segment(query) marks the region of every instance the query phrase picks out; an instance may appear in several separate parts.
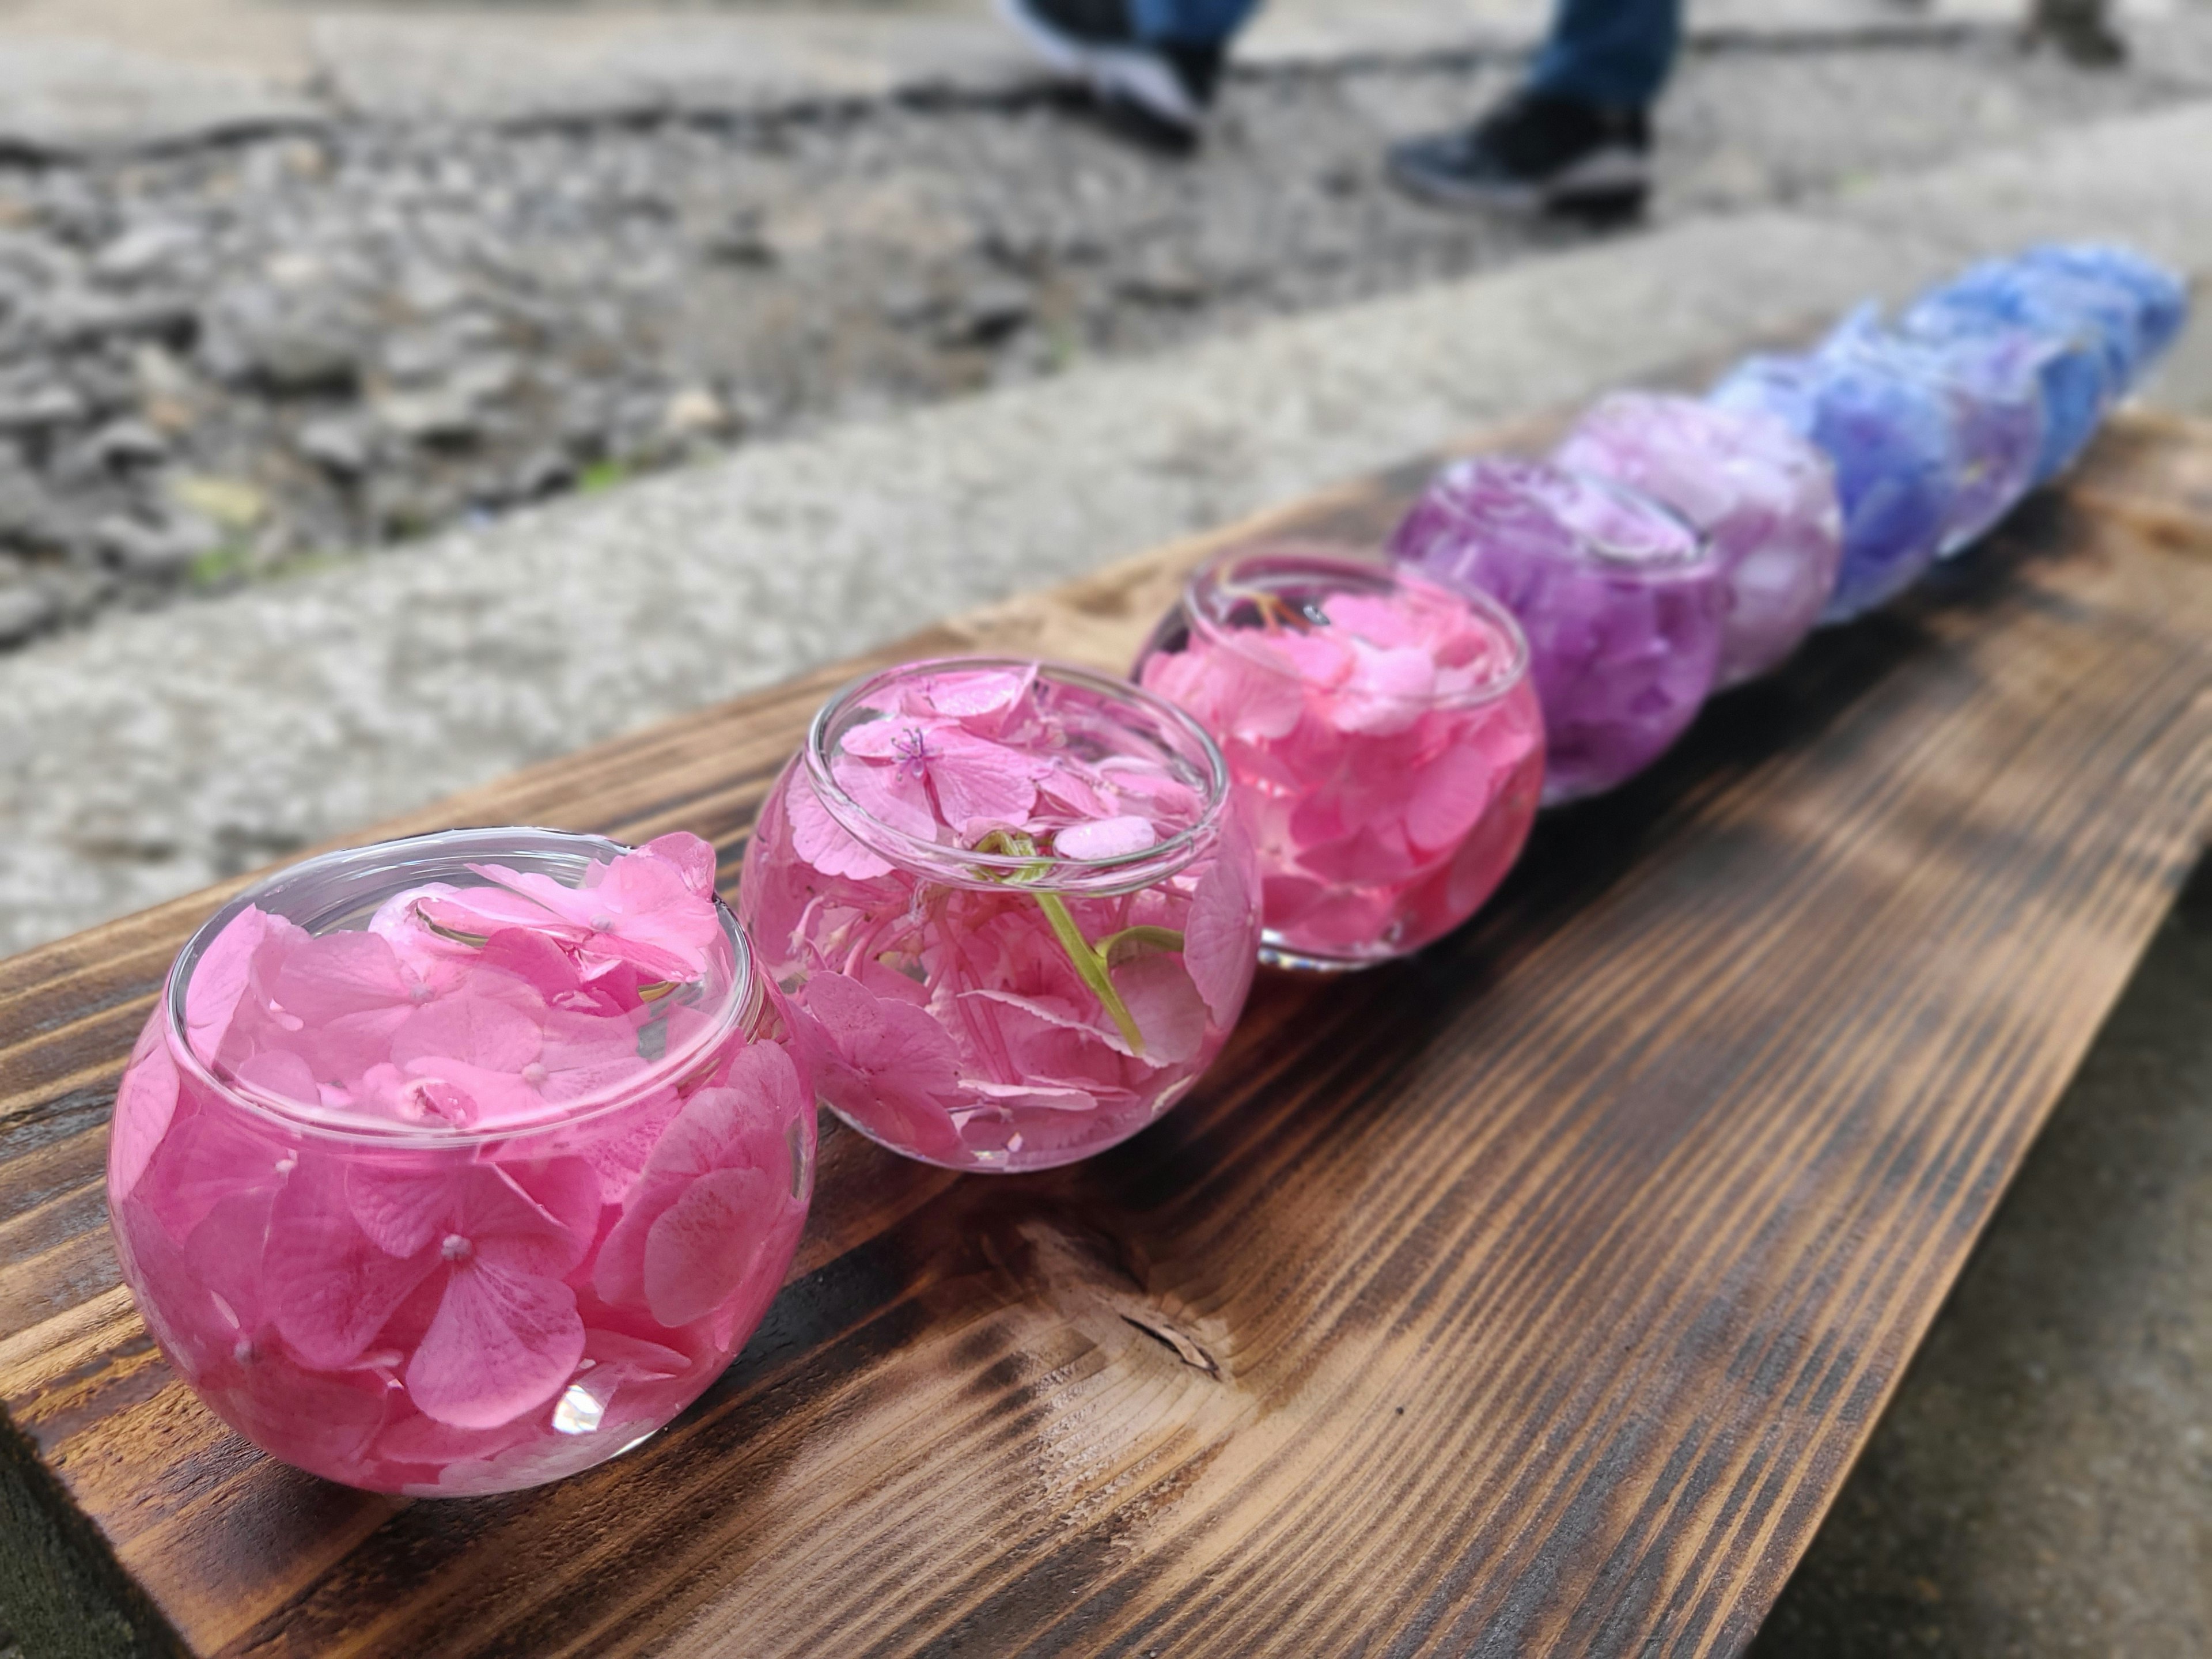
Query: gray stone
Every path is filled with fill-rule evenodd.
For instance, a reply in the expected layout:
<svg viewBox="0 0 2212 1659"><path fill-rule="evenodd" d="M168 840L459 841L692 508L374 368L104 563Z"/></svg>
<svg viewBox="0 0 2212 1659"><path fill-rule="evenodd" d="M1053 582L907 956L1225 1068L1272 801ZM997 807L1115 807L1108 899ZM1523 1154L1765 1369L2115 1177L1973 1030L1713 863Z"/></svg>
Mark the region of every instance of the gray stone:
<svg viewBox="0 0 2212 1659"><path fill-rule="evenodd" d="M301 427L294 440L300 452L341 477L356 477L367 471L374 455L374 439L361 422L349 417L333 416L308 422Z"/></svg>
<svg viewBox="0 0 2212 1659"><path fill-rule="evenodd" d="M87 443L91 457L100 465L112 469L154 465L167 458L171 447L168 440L145 422L135 418L112 422L93 434Z"/></svg>
<svg viewBox="0 0 2212 1659"><path fill-rule="evenodd" d="M477 399L459 387L441 386L418 391L392 392L376 398L371 406L376 419L386 428L403 439L419 443L442 443L465 441L477 435L483 426Z"/></svg>
<svg viewBox="0 0 2212 1659"><path fill-rule="evenodd" d="M197 229L186 224L156 220L131 226L100 249L91 262L94 275L112 283L131 283L167 273L204 249L204 238Z"/></svg>
<svg viewBox="0 0 2212 1659"><path fill-rule="evenodd" d="M85 418L90 411L85 398L73 387L59 380L27 381L11 377L10 381L0 385L0 433L31 432L73 423Z"/></svg>
<svg viewBox="0 0 2212 1659"><path fill-rule="evenodd" d="M951 336L957 343L986 344L999 341L1028 321L1035 307L1032 286L1014 277L993 276L973 280L962 290L951 323Z"/></svg>
<svg viewBox="0 0 2212 1659"><path fill-rule="evenodd" d="M74 528L65 510L52 496L40 478L10 450L0 447L0 544L42 550L64 550L74 541Z"/></svg>
<svg viewBox="0 0 2212 1659"><path fill-rule="evenodd" d="M268 288L247 285L225 290L208 311L198 354L218 378L233 382L258 383L283 392L349 390L359 381L365 349L356 326L335 299L311 295L300 300L282 297Z"/></svg>
<svg viewBox="0 0 2212 1659"><path fill-rule="evenodd" d="M0 586L0 642L15 643L32 636L52 623L59 615L59 605L43 587L19 581Z"/></svg>
<svg viewBox="0 0 2212 1659"><path fill-rule="evenodd" d="M184 514L150 524L135 517L111 514L95 526L92 535L100 551L120 569L132 575L158 579L182 573L221 545L223 535L218 526L204 519Z"/></svg>

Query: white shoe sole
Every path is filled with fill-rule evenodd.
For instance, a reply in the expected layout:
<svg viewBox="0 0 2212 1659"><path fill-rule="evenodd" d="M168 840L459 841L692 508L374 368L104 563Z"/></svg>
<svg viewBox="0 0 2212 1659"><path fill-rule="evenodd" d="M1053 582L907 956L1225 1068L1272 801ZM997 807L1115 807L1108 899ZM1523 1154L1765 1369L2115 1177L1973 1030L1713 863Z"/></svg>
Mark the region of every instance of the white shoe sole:
<svg viewBox="0 0 2212 1659"><path fill-rule="evenodd" d="M1086 84L1102 99L1121 99L1134 103L1158 119L1187 131L1196 132L1203 123L1205 111L1194 100L1171 68L1158 55L1139 47L1109 46L1079 40L1054 31L1025 10L1018 0L995 0L1001 19L1019 33L1047 66L1062 77Z"/></svg>

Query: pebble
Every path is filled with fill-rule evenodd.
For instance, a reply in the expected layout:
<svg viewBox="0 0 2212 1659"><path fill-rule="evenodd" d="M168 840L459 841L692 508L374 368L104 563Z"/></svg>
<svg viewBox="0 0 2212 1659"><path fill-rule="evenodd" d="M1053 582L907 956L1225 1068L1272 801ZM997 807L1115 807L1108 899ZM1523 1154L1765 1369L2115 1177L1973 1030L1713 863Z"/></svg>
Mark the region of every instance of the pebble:
<svg viewBox="0 0 2212 1659"><path fill-rule="evenodd" d="M350 416L331 416L309 421L298 428L295 441L301 453L341 477L356 477L367 471L374 453L372 436L361 422Z"/></svg>
<svg viewBox="0 0 2212 1659"><path fill-rule="evenodd" d="M168 440L142 419L126 418L112 422L94 434L88 445L93 458L102 465L112 468L149 465L161 462L169 456L171 447Z"/></svg>
<svg viewBox="0 0 2212 1659"><path fill-rule="evenodd" d="M100 551L119 568L134 576L171 579L188 572L194 564L221 545L223 533L216 525L198 515L181 514L153 524L118 514L101 520L94 530L94 540Z"/></svg>
<svg viewBox="0 0 2212 1659"><path fill-rule="evenodd" d="M42 587L23 581L0 586L0 643L15 644L36 635L57 619L60 608L52 595Z"/></svg>
<svg viewBox="0 0 2212 1659"><path fill-rule="evenodd" d="M134 225L102 247L92 260L94 275L111 283L132 283L165 272L204 246L201 233L189 225L157 220Z"/></svg>

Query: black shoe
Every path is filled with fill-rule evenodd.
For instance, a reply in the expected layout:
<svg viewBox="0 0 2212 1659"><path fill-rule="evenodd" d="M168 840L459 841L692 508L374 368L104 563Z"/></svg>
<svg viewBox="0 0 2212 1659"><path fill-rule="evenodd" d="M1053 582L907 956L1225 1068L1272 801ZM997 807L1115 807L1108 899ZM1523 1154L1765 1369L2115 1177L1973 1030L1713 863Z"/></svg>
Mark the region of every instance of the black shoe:
<svg viewBox="0 0 2212 1659"><path fill-rule="evenodd" d="M1413 195L1444 205L1613 214L1632 212L1641 206L1650 184L1649 122L1644 111L1610 111L1549 94L1522 92L1468 130L1401 142L1389 151L1388 171L1395 183Z"/></svg>
<svg viewBox="0 0 2212 1659"><path fill-rule="evenodd" d="M997 0L1001 14L1054 71L1087 83L1103 103L1127 106L1174 133L1193 137L1203 122L1218 82L1224 53L1220 43L1145 42L1135 36L1125 0Z"/></svg>

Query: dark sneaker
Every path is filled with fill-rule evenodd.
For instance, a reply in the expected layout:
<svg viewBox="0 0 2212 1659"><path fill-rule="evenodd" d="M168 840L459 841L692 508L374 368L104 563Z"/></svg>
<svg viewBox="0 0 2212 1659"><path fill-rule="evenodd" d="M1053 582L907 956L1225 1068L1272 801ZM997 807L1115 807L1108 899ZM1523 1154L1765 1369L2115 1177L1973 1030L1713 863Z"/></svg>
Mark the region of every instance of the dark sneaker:
<svg viewBox="0 0 2212 1659"><path fill-rule="evenodd" d="M1411 194L1443 205L1489 207L1525 211L1632 212L1641 205L1650 184L1649 125L1644 111L1609 111L1549 94L1523 92L1507 101L1470 129L1401 142L1389 151L1388 168L1392 179Z"/></svg>
<svg viewBox="0 0 2212 1659"><path fill-rule="evenodd" d="M1136 37L1125 0L997 0L1000 13L1052 69L1064 77L1085 82L1103 103L1127 106L1174 133L1193 137L1202 123L1219 79L1224 52L1221 45L1144 41Z"/></svg>

